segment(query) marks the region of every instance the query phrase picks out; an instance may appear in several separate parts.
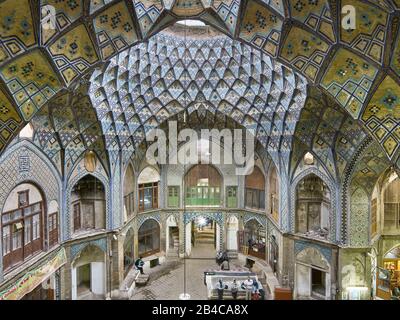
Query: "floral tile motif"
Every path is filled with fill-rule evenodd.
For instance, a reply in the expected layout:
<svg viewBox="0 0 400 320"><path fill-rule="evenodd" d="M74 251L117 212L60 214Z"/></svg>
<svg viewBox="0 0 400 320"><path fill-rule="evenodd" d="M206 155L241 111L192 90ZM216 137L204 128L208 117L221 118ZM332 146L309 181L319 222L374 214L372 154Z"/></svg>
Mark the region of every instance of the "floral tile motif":
<svg viewBox="0 0 400 320"><path fill-rule="evenodd" d="M8 88L12 94L25 120L29 120L41 106L43 106L55 93L61 89L61 83L51 65L39 50L35 49L28 54L19 57L10 63L3 66L0 70L0 74L6 83Z"/></svg>
<svg viewBox="0 0 400 320"><path fill-rule="evenodd" d="M340 48L336 53L326 70L321 83L322 87L332 94L343 107L356 119L360 114L362 106L366 99L367 95L378 72L377 68L366 60L346 49Z"/></svg>
<svg viewBox="0 0 400 320"><path fill-rule="evenodd" d="M80 24L53 43L49 48L51 54L55 63L64 79L67 85L68 85L77 77L85 72L89 68L99 60L96 50L84 24Z"/></svg>

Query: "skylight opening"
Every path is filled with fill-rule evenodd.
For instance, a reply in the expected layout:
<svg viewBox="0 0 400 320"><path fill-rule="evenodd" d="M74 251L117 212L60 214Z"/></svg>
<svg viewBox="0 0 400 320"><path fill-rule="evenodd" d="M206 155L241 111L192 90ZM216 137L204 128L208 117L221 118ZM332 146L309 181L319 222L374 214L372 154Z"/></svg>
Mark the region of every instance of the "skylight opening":
<svg viewBox="0 0 400 320"><path fill-rule="evenodd" d="M206 26L206 24L200 20L186 19L187 20L182 20L175 22L178 24L188 26Z"/></svg>

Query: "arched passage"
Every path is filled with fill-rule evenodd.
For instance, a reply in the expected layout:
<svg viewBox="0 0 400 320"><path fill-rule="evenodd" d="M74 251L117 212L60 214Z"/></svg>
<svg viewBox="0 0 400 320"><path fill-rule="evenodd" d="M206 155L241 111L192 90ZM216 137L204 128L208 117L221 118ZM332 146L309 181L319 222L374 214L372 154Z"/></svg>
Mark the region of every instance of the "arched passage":
<svg viewBox="0 0 400 320"><path fill-rule="evenodd" d="M71 268L72 300L89 300L97 298L104 298L106 293L106 259L105 252L95 245L87 245L71 263Z"/></svg>
<svg viewBox="0 0 400 320"><path fill-rule="evenodd" d="M199 212L201 213L183 213L190 219L185 219L185 251L188 256L194 258L215 258L216 252L222 250L223 246L223 228L221 224L221 220L216 216L217 214L209 214Z"/></svg>
<svg viewBox="0 0 400 320"><path fill-rule="evenodd" d="M246 255L252 256L261 259L265 260L266 256L266 228L256 219L253 218L246 222L244 226L244 230L239 231L239 244L241 247L241 251Z"/></svg>
<svg viewBox="0 0 400 320"><path fill-rule="evenodd" d="M138 256L144 257L152 255L159 252L161 248L160 227L159 223L154 219L150 218L145 220L138 230Z"/></svg>
<svg viewBox="0 0 400 320"><path fill-rule="evenodd" d="M297 254L295 258L295 298L304 299L314 298L315 299L330 299L331 283L330 265L326 258L321 253L318 249L311 247L307 247Z"/></svg>

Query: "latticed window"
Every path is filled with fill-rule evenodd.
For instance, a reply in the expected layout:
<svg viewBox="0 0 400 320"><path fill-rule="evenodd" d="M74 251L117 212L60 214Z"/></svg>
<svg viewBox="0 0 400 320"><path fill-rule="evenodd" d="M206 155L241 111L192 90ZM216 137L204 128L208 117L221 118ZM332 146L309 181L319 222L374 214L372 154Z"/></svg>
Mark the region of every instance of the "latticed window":
<svg viewBox="0 0 400 320"><path fill-rule="evenodd" d="M153 209L157 209L158 207L158 181L153 183L139 184L139 211L141 212L147 210Z"/></svg>
<svg viewBox="0 0 400 320"><path fill-rule="evenodd" d="M29 191L18 192L18 209L3 213L1 218L2 226L3 263L5 270L23 261L30 256L37 252L42 250L43 246L43 230L42 226L43 212L43 201L37 202L29 205Z"/></svg>

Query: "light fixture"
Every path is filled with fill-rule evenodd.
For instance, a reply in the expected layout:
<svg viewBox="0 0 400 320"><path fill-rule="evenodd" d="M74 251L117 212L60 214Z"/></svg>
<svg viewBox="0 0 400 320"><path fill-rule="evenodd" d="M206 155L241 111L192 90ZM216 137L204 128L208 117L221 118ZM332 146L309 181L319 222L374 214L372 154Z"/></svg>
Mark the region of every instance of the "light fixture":
<svg viewBox="0 0 400 320"><path fill-rule="evenodd" d="M313 165L314 163L314 156L309 152L307 152L304 156L304 163L307 165Z"/></svg>

